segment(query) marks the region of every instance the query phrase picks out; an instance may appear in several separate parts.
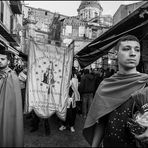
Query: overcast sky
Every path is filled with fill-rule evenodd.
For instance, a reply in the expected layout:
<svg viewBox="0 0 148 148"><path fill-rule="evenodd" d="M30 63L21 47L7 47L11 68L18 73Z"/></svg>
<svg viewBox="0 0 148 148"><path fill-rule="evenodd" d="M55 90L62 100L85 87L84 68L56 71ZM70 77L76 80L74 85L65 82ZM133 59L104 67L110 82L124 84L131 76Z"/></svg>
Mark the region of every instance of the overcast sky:
<svg viewBox="0 0 148 148"><path fill-rule="evenodd" d="M78 14L77 11L78 8L81 2L82 1L25 1L25 5L26 4L29 6L37 8L42 8L46 10L48 10L52 12L57 12L64 15L71 16L76 16ZM100 1L100 3L103 9L103 14L109 14L113 16L114 14L117 10L121 4L129 4L139 2L137 1Z"/></svg>

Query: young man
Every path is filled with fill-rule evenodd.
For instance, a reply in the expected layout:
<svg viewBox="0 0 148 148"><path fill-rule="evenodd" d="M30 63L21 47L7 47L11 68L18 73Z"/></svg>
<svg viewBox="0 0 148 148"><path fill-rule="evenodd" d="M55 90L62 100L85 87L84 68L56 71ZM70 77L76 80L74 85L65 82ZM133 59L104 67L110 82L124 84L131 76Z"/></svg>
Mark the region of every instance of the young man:
<svg viewBox="0 0 148 148"><path fill-rule="evenodd" d="M0 147L23 147L23 120L22 103L21 92L18 78L15 72L11 70L8 66L10 62L10 54L7 48L6 44L1 41L0 42Z"/></svg>
<svg viewBox="0 0 148 148"><path fill-rule="evenodd" d="M144 133L140 135L135 135L130 132L130 128L126 125L129 118L132 118L132 111L134 102L138 101L141 102L143 98L146 99L142 102L148 103L148 98L145 90L142 96L146 96L144 97L137 97L136 93L142 91L140 90L145 89L146 83L148 83L148 75L137 71L136 68L139 63L140 59L140 45L139 41L135 36L131 35L127 35L120 38L116 46L117 55L118 61L118 65L119 71L115 74L109 78L104 79L99 86L97 90L84 125L83 134L89 144L93 147L99 147L103 145L103 147L136 147L136 139L147 142L148 140L148 128ZM138 98L137 100L134 98Z"/></svg>

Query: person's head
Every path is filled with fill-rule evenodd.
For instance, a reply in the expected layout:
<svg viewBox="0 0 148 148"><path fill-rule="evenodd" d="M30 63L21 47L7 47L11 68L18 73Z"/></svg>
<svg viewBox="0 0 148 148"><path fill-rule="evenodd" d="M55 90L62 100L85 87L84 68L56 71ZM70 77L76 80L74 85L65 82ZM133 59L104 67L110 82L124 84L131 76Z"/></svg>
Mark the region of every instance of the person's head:
<svg viewBox="0 0 148 148"><path fill-rule="evenodd" d="M4 42L0 41L0 69L4 69L4 68L8 67L8 66L10 62L10 51L9 53L8 48Z"/></svg>
<svg viewBox="0 0 148 148"><path fill-rule="evenodd" d="M27 68L26 67L22 70L24 74L27 74Z"/></svg>
<svg viewBox="0 0 148 148"><path fill-rule="evenodd" d="M89 69L84 69L84 74L89 74Z"/></svg>
<svg viewBox="0 0 148 148"><path fill-rule="evenodd" d="M140 59L140 42L135 36L131 35L127 35L122 37L121 37L118 42L116 46L117 55L118 61L119 71L127 71L136 72L136 68L139 63Z"/></svg>
<svg viewBox="0 0 148 148"><path fill-rule="evenodd" d="M113 69L111 69L110 73L112 76L115 72L115 70Z"/></svg>
<svg viewBox="0 0 148 148"><path fill-rule="evenodd" d="M72 72L73 74L76 73L76 69L73 65L72 67Z"/></svg>

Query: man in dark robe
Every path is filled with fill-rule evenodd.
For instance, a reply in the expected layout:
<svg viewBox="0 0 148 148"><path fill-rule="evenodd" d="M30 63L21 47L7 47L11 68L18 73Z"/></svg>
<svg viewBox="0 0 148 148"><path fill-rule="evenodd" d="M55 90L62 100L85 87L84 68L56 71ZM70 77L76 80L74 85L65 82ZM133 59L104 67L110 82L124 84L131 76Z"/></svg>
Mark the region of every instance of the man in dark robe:
<svg viewBox="0 0 148 148"><path fill-rule="evenodd" d="M11 70L8 66L10 62L10 55L13 54L9 52L7 46L4 42L0 41L0 147L23 147L23 120L22 103L21 92L19 84L19 80L15 72Z"/></svg>

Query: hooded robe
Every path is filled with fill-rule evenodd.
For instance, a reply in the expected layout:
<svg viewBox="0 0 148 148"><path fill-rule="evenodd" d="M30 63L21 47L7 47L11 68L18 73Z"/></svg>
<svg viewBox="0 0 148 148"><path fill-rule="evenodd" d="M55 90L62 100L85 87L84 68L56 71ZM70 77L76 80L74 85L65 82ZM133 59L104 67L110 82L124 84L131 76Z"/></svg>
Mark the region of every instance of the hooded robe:
<svg viewBox="0 0 148 148"><path fill-rule="evenodd" d="M1 70L0 73L0 147L23 147L23 120L22 103L21 92L19 84L19 81L17 76L16 73L9 68L4 69L6 70Z"/></svg>

